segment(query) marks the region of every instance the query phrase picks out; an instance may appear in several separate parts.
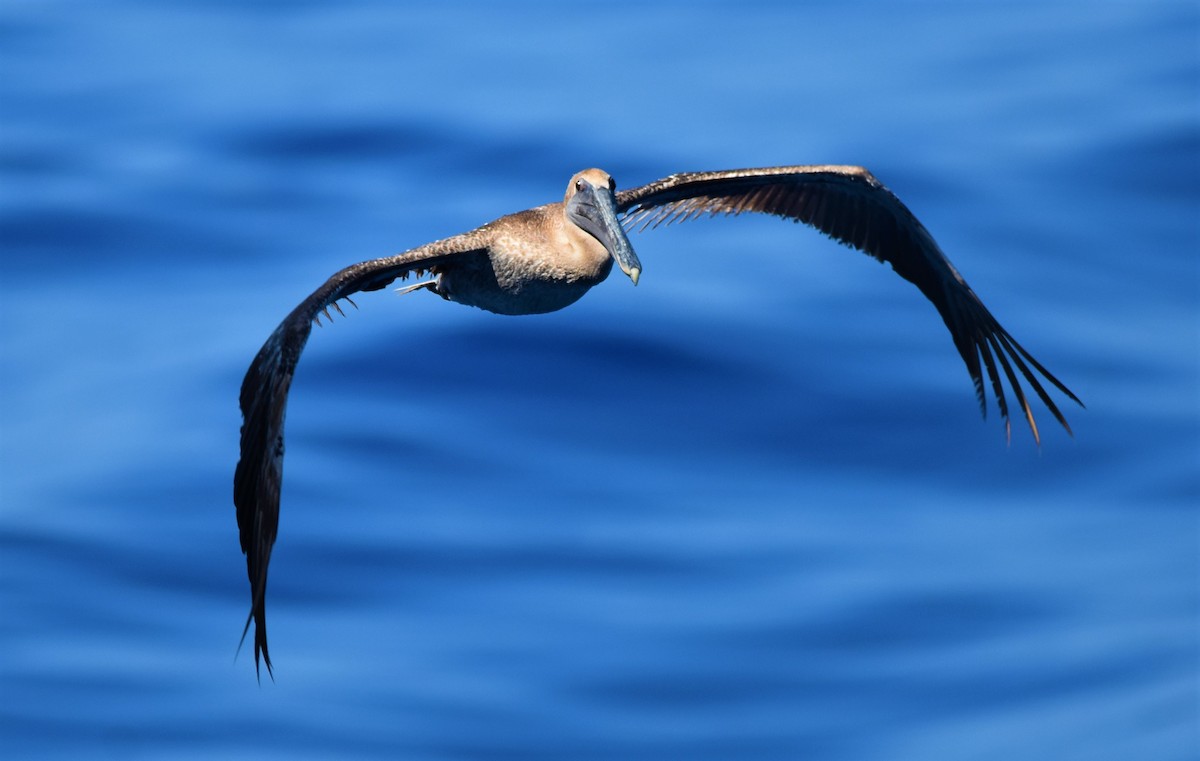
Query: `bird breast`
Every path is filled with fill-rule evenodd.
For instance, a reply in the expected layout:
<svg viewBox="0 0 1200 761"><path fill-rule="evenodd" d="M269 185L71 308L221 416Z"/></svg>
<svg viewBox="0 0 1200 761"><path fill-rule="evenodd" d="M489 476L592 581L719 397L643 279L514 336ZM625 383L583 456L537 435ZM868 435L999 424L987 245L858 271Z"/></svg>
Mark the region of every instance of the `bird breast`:
<svg viewBox="0 0 1200 761"><path fill-rule="evenodd" d="M604 280L612 270L612 259L601 244L579 228L565 223L559 203L498 219L475 232L487 243L485 249L438 268L438 281L433 290L448 300L500 314L519 315L553 312L568 306L581 298L590 288Z"/></svg>

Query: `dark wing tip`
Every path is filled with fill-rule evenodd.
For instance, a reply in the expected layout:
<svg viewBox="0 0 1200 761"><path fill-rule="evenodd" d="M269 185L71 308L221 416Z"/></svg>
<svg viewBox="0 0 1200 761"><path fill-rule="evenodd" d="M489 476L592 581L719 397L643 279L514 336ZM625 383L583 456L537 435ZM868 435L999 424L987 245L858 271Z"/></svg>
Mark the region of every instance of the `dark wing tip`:
<svg viewBox="0 0 1200 761"><path fill-rule="evenodd" d="M270 679L274 683L273 669L269 654L266 631L265 608L261 603L253 606L247 617L234 659L240 652L250 628L251 623L255 623L254 653L256 678L261 684L261 665L265 665Z"/></svg>
<svg viewBox="0 0 1200 761"><path fill-rule="evenodd" d="M998 322L969 288L964 284L957 297L935 302L954 338L975 384L986 418L986 405L982 399L984 384L978 357L983 357L983 366L990 380L999 411L1005 422L1006 434L1011 440L1010 415L1001 377L1007 381L1036 445L1041 446L1041 436L1030 401L1021 382L1022 378L1055 419L1070 436L1074 434L1065 416L1047 391L1043 379L1082 407L1082 403L1076 395L1027 352Z"/></svg>
<svg viewBox="0 0 1200 761"><path fill-rule="evenodd" d="M255 635L255 658L256 678L261 682L260 659L261 654L262 663L265 667L272 682L274 682L273 668L269 654L266 632L265 611L263 611L261 616L257 617Z"/></svg>

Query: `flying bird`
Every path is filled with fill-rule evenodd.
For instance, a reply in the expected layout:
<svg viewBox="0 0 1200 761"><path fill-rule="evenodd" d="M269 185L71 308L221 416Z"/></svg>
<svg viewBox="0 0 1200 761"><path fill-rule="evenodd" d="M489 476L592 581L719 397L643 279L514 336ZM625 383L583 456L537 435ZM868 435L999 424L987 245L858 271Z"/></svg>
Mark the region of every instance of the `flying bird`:
<svg viewBox="0 0 1200 761"><path fill-rule="evenodd" d="M676 174L639 187L618 191L612 177L600 169L587 169L572 176L563 201L511 214L470 231L389 256L355 264L338 271L287 315L262 346L245 375L239 398L243 421L233 489L242 550L246 556L252 603L242 635L243 642L253 620L256 673L262 660L273 677L267 642L265 599L268 566L278 526L284 450L283 429L289 386L313 324L358 292L375 291L412 274L426 278L400 289L405 292L428 290L446 300L508 315L547 313L569 306L609 275L614 263L636 285L643 269L626 233L699 217L757 212L805 223L836 240L891 265L897 274L914 284L940 313L973 381L981 409L986 417L985 375L1010 436L1009 402L1002 382L1005 378L1035 441L1041 442L1029 400L1019 375L1069 434L1070 427L1038 376L1082 406L1082 402L1001 327L910 210L866 169L857 166L811 165Z"/></svg>

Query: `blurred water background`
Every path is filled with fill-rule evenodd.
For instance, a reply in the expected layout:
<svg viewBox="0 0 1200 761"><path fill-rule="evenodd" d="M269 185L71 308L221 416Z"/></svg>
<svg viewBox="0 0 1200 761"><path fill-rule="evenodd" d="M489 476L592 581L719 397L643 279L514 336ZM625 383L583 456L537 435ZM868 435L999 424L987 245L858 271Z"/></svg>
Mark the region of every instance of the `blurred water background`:
<svg viewBox="0 0 1200 761"><path fill-rule="evenodd" d="M6 2L0 5L0 750L2 758L777 759L1187 759L1198 752L1200 423L1200 10L1196 2L409 4L382 2ZM502 318L422 295L364 294L359 311L314 333L293 385L281 532L272 567L270 614L276 681L256 685L251 654L234 655L250 597L231 504L241 374L276 322L335 269L462 231L509 212L559 199L573 171L600 165L628 187L677 171L795 163L866 164L918 214L1002 323L1089 405L1067 408L1074 439L1043 413L1041 449L1018 424L1008 446L995 410L981 423L970 383L936 311L889 269L801 227L763 218L696 222L633 237L646 269L638 288L616 276L566 311L541 317Z"/></svg>

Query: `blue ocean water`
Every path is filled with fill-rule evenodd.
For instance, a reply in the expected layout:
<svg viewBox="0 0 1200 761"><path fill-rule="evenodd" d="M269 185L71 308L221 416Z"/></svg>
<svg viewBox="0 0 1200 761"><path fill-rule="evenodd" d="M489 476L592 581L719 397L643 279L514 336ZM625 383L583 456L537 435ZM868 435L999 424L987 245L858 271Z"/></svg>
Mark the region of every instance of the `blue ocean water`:
<svg viewBox="0 0 1200 761"><path fill-rule="evenodd" d="M727 4L443 4L425 9L384 2L9 2L0 7L0 737L2 758L777 759L1185 759L1200 756L1200 51L1200 10L1194 2ZM934 309L893 272L800 226L753 218L690 223L633 237L646 270L637 289L617 276L562 313L512 319L388 290L356 299L362 309L315 332L297 374L289 410L287 474L269 598L275 680L256 684L251 653L234 654L250 599L231 500L241 374L276 322L335 269L462 231L509 212L558 199L573 171L600 165L628 187L677 171L795 163L863 163L907 201L1004 325L1089 405L1067 410L1074 438L1041 415L1042 447L1017 425L1008 445L995 408L981 424L970 382Z"/></svg>

